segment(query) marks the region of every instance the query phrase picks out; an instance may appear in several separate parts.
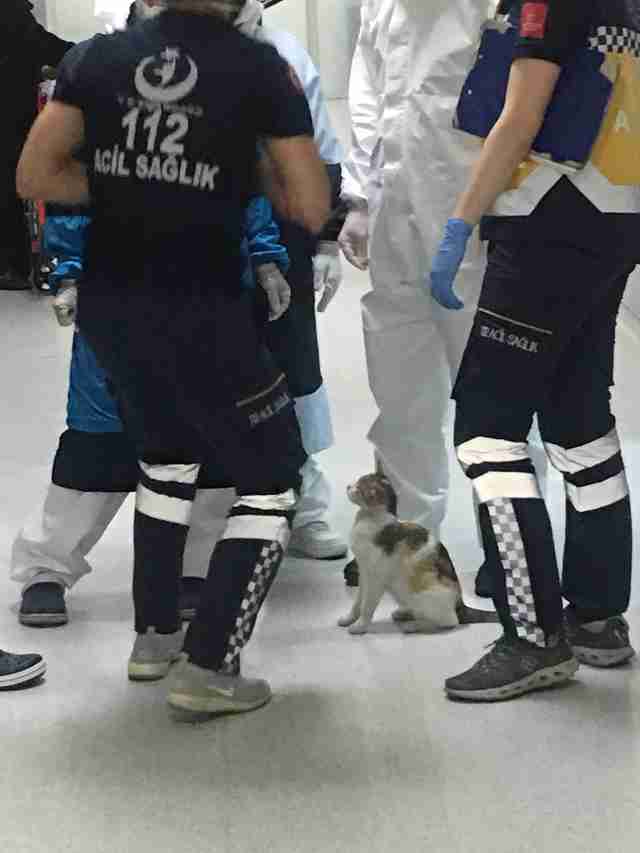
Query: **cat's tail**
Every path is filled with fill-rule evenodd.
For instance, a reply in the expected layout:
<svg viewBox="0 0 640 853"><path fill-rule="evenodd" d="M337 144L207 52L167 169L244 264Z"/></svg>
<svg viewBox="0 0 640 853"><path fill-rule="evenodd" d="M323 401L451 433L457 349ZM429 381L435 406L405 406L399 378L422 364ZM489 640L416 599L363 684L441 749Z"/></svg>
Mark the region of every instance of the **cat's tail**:
<svg viewBox="0 0 640 853"><path fill-rule="evenodd" d="M460 625L469 624L494 623L499 623L499 617L495 610L483 610L471 607L461 602L456 609Z"/></svg>

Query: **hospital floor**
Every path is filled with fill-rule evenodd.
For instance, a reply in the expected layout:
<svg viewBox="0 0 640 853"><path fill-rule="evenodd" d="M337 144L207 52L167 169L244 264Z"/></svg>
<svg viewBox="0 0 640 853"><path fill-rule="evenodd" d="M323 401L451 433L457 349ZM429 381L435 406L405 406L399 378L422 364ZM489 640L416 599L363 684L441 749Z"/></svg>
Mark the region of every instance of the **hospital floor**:
<svg viewBox="0 0 640 853"><path fill-rule="evenodd" d="M196 723L172 720L165 706L166 683L143 685L127 682L125 665L133 643L131 599L131 501L90 557L95 570L69 596L70 624L56 629L29 629L17 623L18 588L7 577L11 538L46 489L53 449L63 425L70 331L56 327L48 302L25 294L0 293L0 349L2 400L0 459L0 646L15 651L40 651L49 663L45 681L33 689L0 693L0 849L5 853L334 853L476 853L610 853L636 853L640 832L640 664L605 673L583 667L572 685L503 704L479 706L446 702L442 688L444 678L467 667L498 634L494 625L473 626L440 635L404 637L389 622L390 603L382 607L374 633L355 639L335 625L350 604L342 579L342 564L287 559L243 664L247 674L267 676L275 692L273 703L252 715ZM367 278L350 271L343 290L321 322L326 378L333 404L338 444L321 459L335 486L334 525L347 535L354 515L344 493L348 482L371 468L371 453L364 436L374 412L366 381L358 302ZM640 495L640 387L637 380L640 341L626 319L619 337L616 402L632 488ZM450 513L443 536L470 592L479 560L467 483L454 469ZM548 488L554 519L562 519L562 486L554 475ZM629 618L640 648L639 583Z"/></svg>

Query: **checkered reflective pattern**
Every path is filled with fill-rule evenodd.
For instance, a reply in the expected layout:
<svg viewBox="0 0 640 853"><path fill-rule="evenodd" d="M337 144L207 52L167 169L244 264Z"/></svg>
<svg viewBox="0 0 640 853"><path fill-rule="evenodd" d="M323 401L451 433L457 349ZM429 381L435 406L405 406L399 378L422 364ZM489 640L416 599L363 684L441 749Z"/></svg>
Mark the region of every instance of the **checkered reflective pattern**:
<svg viewBox="0 0 640 853"><path fill-rule="evenodd" d="M508 605L519 637L540 646L545 646L545 634L537 625L534 599L531 587L528 567L524 545L512 501L506 498L499 498L486 503L489 513L501 560L505 573Z"/></svg>
<svg viewBox="0 0 640 853"><path fill-rule="evenodd" d="M261 551L252 576L247 588L246 594L241 604L240 613L236 620L235 629L228 639L228 649L223 662L223 671L234 671L238 657L243 647L249 639L252 631L255 618L258 613L272 579L284 555L284 550L279 542L274 541L264 545Z"/></svg>
<svg viewBox="0 0 640 853"><path fill-rule="evenodd" d="M605 26L601 26L596 29L595 35L590 38L590 46L604 53L630 54L640 58L640 33L629 29L625 27Z"/></svg>

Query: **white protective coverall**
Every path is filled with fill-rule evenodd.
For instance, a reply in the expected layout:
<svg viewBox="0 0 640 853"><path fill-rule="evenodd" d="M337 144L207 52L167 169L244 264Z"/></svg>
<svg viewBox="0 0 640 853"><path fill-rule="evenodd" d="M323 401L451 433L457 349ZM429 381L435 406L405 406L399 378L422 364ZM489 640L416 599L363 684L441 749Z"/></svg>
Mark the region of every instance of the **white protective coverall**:
<svg viewBox="0 0 640 853"><path fill-rule="evenodd" d="M360 31L351 70L349 97L352 122L352 151L343 166L343 196L347 201L369 206L369 258L372 290L363 297L362 309L369 382L380 413L368 434L379 461L398 493L400 516L422 524L438 535L446 510L449 477L444 432L451 388L468 338L484 274L485 253L477 238L471 244L455 286L466 307L458 312L443 310L423 287L447 220L467 182L481 143L453 129L453 117L464 81L473 63L483 23L489 18L489 0L362 0Z"/></svg>

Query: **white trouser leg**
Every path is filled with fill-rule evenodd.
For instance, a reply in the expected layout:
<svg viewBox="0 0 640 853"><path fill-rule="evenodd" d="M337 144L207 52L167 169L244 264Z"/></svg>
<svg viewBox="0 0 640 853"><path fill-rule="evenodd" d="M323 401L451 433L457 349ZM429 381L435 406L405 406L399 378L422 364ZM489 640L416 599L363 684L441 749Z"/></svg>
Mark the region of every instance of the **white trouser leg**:
<svg viewBox="0 0 640 853"><path fill-rule="evenodd" d="M325 386L321 385L314 393L295 399L295 408L297 418L300 428L303 445L306 452L309 456L316 454L333 446L334 442L334 435L328 396Z"/></svg>
<svg viewBox="0 0 640 853"><path fill-rule="evenodd" d="M319 466L314 457L310 456L301 471L302 479L300 498L298 502L296 515L293 526L294 530L305 526L311 523L324 520L329 508L332 491L329 481Z"/></svg>
<svg viewBox="0 0 640 853"><path fill-rule="evenodd" d="M85 558L101 537L127 497L127 493L83 492L64 488L50 484L44 503L26 523L15 539L12 550L10 577L25 589L37 582L54 581L70 588L83 576L91 572L91 566Z"/></svg>
<svg viewBox="0 0 640 853"><path fill-rule="evenodd" d="M193 505L183 562L183 575L194 577L206 577L209 567L211 555L227 523L227 516L236 499L235 489L199 489Z"/></svg>
<svg viewBox="0 0 640 853"><path fill-rule="evenodd" d="M400 517L422 524L437 535L445 514L449 481L448 462L444 431L451 389L451 371L445 337L436 323L432 303L420 286L403 285L389 288L376 288L362 299L365 342L370 386L380 413L369 434L383 469L397 492Z"/></svg>

